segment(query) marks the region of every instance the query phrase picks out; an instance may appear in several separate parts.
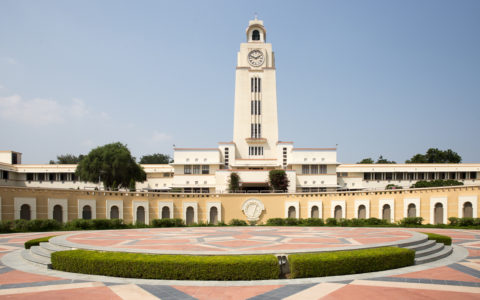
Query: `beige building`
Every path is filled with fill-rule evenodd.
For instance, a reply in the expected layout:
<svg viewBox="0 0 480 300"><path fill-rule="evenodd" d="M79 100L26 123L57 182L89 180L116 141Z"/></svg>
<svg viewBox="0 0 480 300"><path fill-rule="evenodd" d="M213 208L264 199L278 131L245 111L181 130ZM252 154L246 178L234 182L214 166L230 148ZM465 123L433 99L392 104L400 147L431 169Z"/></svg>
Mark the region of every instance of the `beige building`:
<svg viewBox="0 0 480 300"><path fill-rule="evenodd" d="M289 180L288 195L263 195L255 210L263 208L262 218L287 216L302 217L316 216L325 217L382 217L385 204L390 206L389 219L396 220L407 215L420 215L433 223L431 211L433 204L442 203L444 211L442 221L448 216L460 216L462 197L478 196L478 188L433 189L436 192L398 191L403 197L370 197L392 184L406 189L419 180L455 179L469 186L479 185L480 164L405 164L343 165L338 163L336 148L295 148L293 142L279 141L276 90L276 74L275 59L272 44L266 42L267 33L262 21L256 19L249 22L246 32L246 41L240 44L237 60L235 86L233 140L229 142L221 142L215 148L174 148L174 162L168 165L142 165L147 175L147 181L137 184L137 193L113 192L119 197L110 197L112 192L104 192L101 185L83 181L75 175L76 165L21 164L22 154L14 151L0 151L0 192L7 193L0 206L5 219L19 218L21 205L29 205L31 214L42 218L52 216L55 205L62 208L63 220L83 216L83 207L89 206L92 217L110 217L110 209L116 206L115 216L122 216L128 221L135 221L137 209L144 207L145 221L167 215L187 218L187 209L192 207L196 220L209 221L210 211L216 209L218 219L228 220L234 217L242 217L240 204L249 199L246 195L227 195L230 175L234 172L239 175L242 193L269 193L268 176L270 170L281 169L285 170ZM477 198L468 198L472 212L467 215L477 216ZM416 204L416 213L407 213L409 204ZM46 193L54 198L36 197L37 193ZM155 193L172 191L182 193L177 195ZM408 198L409 193L420 193L419 197ZM233 201L237 207L232 207L224 201ZM430 195L444 200L432 201ZM185 201L185 197L196 199L192 202ZM437 191L449 191L437 196ZM168 207L168 212L162 213L163 207ZM29 189L14 189L22 186ZM152 202L152 198L163 199ZM20 197L14 193L26 194Z"/></svg>

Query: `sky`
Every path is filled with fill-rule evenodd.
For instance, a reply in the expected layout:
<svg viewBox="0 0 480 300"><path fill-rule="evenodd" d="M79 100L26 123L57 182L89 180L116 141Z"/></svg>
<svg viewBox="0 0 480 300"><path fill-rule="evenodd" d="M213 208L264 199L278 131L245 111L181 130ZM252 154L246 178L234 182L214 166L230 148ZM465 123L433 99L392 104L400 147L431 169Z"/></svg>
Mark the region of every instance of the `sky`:
<svg viewBox="0 0 480 300"><path fill-rule="evenodd" d="M246 41L245 29L256 12L267 29L267 40L275 50L280 141L294 141L296 147L338 147L337 160L342 163L355 163L366 157L383 157L400 163L429 148L452 149L461 155L464 162L480 162L480 1L405 0L399 1L181 1L50 1L0 0L0 150L13 150L23 153L23 163L45 163L61 154L85 154L95 147L118 141L127 145L135 157L155 153L173 154L173 147L217 147L219 141L231 141L233 136L233 114L236 56L241 43Z"/></svg>

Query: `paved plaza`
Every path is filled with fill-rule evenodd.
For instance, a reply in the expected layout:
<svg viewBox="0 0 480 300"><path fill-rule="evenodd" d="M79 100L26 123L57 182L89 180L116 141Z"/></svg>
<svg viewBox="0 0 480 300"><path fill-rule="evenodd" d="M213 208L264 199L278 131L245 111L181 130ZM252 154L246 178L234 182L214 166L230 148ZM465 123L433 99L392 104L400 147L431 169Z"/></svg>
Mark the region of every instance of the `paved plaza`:
<svg viewBox="0 0 480 300"><path fill-rule="evenodd" d="M140 229L114 231L0 234L0 299L140 299L265 299L443 299L480 299L480 230L374 228L282 227L214 227L208 228ZM199 251L211 251L218 254L247 253L251 251L288 251L291 245L300 250L331 249L342 247L352 248L407 241L415 237L417 231L428 231L452 236L455 246L452 256L434 262L401 269L364 274L319 278L235 282L173 281L129 279L67 273L43 269L21 259L20 252L25 241L39 237L60 234L65 235L56 239L85 247L99 247L115 249L127 249L138 252L170 252L185 253Z"/></svg>

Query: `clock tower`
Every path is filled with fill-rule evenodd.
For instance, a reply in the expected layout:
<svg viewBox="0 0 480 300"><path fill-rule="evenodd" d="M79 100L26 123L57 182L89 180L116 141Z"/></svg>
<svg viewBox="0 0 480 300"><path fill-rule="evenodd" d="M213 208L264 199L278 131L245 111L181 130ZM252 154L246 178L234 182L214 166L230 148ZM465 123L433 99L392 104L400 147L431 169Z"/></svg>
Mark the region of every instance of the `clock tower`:
<svg viewBox="0 0 480 300"><path fill-rule="evenodd" d="M278 127L276 91L275 59L271 44L266 42L266 30L262 21L256 19L250 21L246 33L247 41L241 44L237 57L234 116L234 128L233 141L236 146L236 159L272 159L277 157Z"/></svg>

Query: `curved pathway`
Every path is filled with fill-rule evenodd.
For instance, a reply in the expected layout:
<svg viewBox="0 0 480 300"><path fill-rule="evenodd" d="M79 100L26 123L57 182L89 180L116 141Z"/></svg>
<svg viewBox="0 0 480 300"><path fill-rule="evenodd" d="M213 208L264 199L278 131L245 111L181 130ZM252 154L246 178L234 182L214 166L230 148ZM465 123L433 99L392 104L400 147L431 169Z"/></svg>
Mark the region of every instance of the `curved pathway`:
<svg viewBox="0 0 480 300"><path fill-rule="evenodd" d="M281 280L242 282L197 282L124 279L66 273L50 270L43 270L21 261L19 254L24 242L31 239L56 234L51 232L45 233L24 233L0 235L0 257L3 261L0 265L0 298L17 299L123 299L132 299L142 297L142 300L153 299L352 299L440 299L480 299L480 230L420 229L412 229L411 231L434 232L451 236L454 240L455 248L454 253L451 257L432 263L395 270L355 275L313 279ZM355 244L360 242L343 237L342 243ZM295 227L281 227L280 231L290 232ZM368 232L368 228L349 228L353 230ZM89 232L75 232L88 239ZM247 245L226 246L226 248L246 247ZM292 238L309 238L295 234ZM236 229L228 227L229 231ZM218 249L225 249L224 245Z"/></svg>

